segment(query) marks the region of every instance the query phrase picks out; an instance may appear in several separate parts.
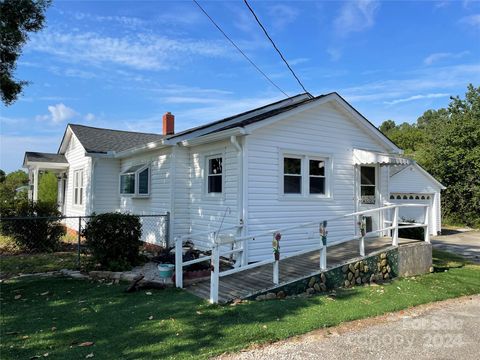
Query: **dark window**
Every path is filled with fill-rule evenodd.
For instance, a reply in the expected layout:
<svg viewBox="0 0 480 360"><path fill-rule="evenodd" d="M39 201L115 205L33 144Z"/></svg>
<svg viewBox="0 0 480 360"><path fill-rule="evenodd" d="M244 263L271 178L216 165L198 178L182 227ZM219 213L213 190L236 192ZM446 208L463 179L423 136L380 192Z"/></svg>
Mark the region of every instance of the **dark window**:
<svg viewBox="0 0 480 360"><path fill-rule="evenodd" d="M212 158L208 159L208 193L222 193L222 160L221 156L216 158Z"/></svg>
<svg viewBox="0 0 480 360"><path fill-rule="evenodd" d="M366 167L364 166L360 168L361 178L360 190L361 192L361 202L364 204L376 204L376 190L375 167Z"/></svg>
<svg viewBox="0 0 480 360"><path fill-rule="evenodd" d="M129 174L122 174L120 178L120 193L123 194L134 194L135 190L135 176L134 172Z"/></svg>
<svg viewBox="0 0 480 360"><path fill-rule="evenodd" d="M138 173L138 183L139 181L138 189L138 193L140 194L144 194L144 195L149 193L149 167Z"/></svg>
<svg viewBox="0 0 480 360"><path fill-rule="evenodd" d="M325 162L321 160L309 160L309 184L310 194L325 194Z"/></svg>
<svg viewBox="0 0 480 360"><path fill-rule="evenodd" d="M301 194L302 190L301 185L302 180L301 171L301 163L302 163L301 159L294 158L290 158L284 157L284 194Z"/></svg>

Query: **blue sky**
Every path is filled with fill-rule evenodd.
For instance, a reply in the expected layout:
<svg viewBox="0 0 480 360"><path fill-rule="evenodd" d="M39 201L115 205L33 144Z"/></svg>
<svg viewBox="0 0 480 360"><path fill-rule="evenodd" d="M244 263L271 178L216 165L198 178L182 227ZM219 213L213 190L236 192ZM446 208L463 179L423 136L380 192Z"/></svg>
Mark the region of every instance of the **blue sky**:
<svg viewBox="0 0 480 360"><path fill-rule="evenodd" d="M161 132L161 116L168 110L176 115L176 131L230 115L280 99L284 96L255 71L222 36L191 1L54 1L47 15L47 27L40 33L32 35L18 63L17 78L32 81L20 99L10 107L0 106L0 168L10 171L20 168L25 150L56 152L67 122L95 126L149 132ZM386 119L412 123L427 109L447 106L450 95L464 95L467 83L480 84L480 1L385 1L359 0L355 1L303 1L292 2L270 1L251 1L252 6L308 90L315 95L337 91L377 126ZM266 39L242 1L198 1L252 59L289 95L300 93L301 89Z"/></svg>

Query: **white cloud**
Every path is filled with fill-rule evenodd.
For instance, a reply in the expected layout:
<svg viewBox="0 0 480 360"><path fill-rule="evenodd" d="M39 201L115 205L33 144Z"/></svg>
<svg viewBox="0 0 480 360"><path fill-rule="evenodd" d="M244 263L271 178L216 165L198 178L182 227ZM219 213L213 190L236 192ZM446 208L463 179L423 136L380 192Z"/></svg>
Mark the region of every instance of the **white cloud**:
<svg viewBox="0 0 480 360"><path fill-rule="evenodd" d="M471 26L475 28L480 29L480 14L475 14L473 15L467 16L460 19L460 22L467 25Z"/></svg>
<svg viewBox="0 0 480 360"><path fill-rule="evenodd" d="M59 104L53 105L48 106L48 110L50 114L41 115L37 115L35 119L38 121L51 121L56 124L69 120L75 116L79 115L76 111L60 102Z"/></svg>
<svg viewBox="0 0 480 360"><path fill-rule="evenodd" d="M84 120L88 121L92 121L96 119L96 116L92 113L88 113L84 116Z"/></svg>
<svg viewBox="0 0 480 360"><path fill-rule="evenodd" d="M428 65L432 65L435 62L445 59L459 59L471 53L468 51L461 51L463 52L456 53L444 52L431 54L424 59L424 64Z"/></svg>
<svg viewBox="0 0 480 360"><path fill-rule="evenodd" d="M342 53L341 49L332 47L330 47L326 49L326 51L332 61L336 61L340 59L342 55Z"/></svg>
<svg viewBox="0 0 480 360"><path fill-rule="evenodd" d="M109 65L114 64L142 70L166 70L177 67L183 62L187 61L194 56L215 57L230 57L231 53L225 42L187 39L174 39L164 36L155 35L148 33L137 33L120 37L111 37L92 32L84 33L59 33L46 31L34 35L27 47L28 50L50 54L67 62L74 63L100 65Z"/></svg>
<svg viewBox="0 0 480 360"><path fill-rule="evenodd" d="M8 172L21 168L25 151L56 152L59 140L58 135L52 136L43 136L37 135L33 136L13 135L8 135L0 134L0 168Z"/></svg>
<svg viewBox="0 0 480 360"><path fill-rule="evenodd" d="M402 73L403 78L387 79L380 81L369 82L356 86L340 89L339 93L349 101L356 102L378 102L393 101L399 98L406 98L417 95L419 92L434 93L448 93L451 95L463 95L457 93L457 88L465 88L468 83L480 83L480 63L477 64L464 64L440 67L430 67Z"/></svg>
<svg viewBox="0 0 480 360"><path fill-rule="evenodd" d="M447 97L450 95L446 93L429 93L431 94L416 95L405 98L396 99L391 101L385 101L384 103L388 105L393 105L401 103L408 102L416 100L427 99L438 98Z"/></svg>
<svg viewBox="0 0 480 360"><path fill-rule="evenodd" d="M353 0L351 1L346 1L342 7L338 16L334 21L334 25L336 33L341 36L346 36L351 33L363 31L371 27L375 24L375 16L381 4L376 0Z"/></svg>
<svg viewBox="0 0 480 360"><path fill-rule="evenodd" d="M269 17L270 15L272 25L275 30L282 30L288 25L294 22L298 17L299 13L298 9L284 4L277 4L269 5L268 12Z"/></svg>

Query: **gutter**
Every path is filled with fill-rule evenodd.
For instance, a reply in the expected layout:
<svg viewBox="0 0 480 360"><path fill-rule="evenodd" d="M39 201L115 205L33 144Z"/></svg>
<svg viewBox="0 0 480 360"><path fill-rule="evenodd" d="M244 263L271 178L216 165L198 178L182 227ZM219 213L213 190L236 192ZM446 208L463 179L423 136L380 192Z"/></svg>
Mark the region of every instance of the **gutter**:
<svg viewBox="0 0 480 360"><path fill-rule="evenodd" d="M242 135L246 135L249 133L242 127L236 127L234 128L225 130L205 135L189 140L185 140L178 142L183 146L192 146L215 141L224 140L232 136Z"/></svg>

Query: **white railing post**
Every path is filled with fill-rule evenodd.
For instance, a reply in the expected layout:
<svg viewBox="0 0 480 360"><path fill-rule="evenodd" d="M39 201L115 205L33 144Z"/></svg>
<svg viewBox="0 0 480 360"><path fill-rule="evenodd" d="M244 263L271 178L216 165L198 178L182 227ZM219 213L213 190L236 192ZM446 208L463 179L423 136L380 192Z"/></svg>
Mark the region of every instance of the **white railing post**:
<svg viewBox="0 0 480 360"><path fill-rule="evenodd" d="M327 267L327 233L328 235L327 226L327 221L324 221L320 223L319 230L321 242L320 252L319 256L320 264L320 269L324 271Z"/></svg>
<svg viewBox="0 0 480 360"><path fill-rule="evenodd" d="M425 208L424 229L424 240L426 243L430 243L429 224L429 214L430 210L428 204Z"/></svg>
<svg viewBox="0 0 480 360"><path fill-rule="evenodd" d="M275 232L273 235L272 245L274 258L273 269L273 283L277 285L279 284L279 271L280 249L280 245L279 243L281 239L281 235L279 232Z"/></svg>
<svg viewBox="0 0 480 360"><path fill-rule="evenodd" d="M392 224L393 228L392 245L394 246L398 246L399 228L399 208L397 205L394 209L394 212Z"/></svg>
<svg viewBox="0 0 480 360"><path fill-rule="evenodd" d="M220 260L219 246L217 242L214 242L212 247L211 260L211 270L210 293L210 303L214 304L218 304L219 282Z"/></svg>
<svg viewBox="0 0 480 360"><path fill-rule="evenodd" d="M362 215L360 216L359 217L359 222L360 234L361 236L359 242L359 252L361 256L365 256L365 242L364 238L366 234L366 218Z"/></svg>
<svg viewBox="0 0 480 360"><path fill-rule="evenodd" d="M182 239L181 237L179 238L175 238L175 277L176 287L178 288L182 288L183 286L183 252L182 254L183 248Z"/></svg>

